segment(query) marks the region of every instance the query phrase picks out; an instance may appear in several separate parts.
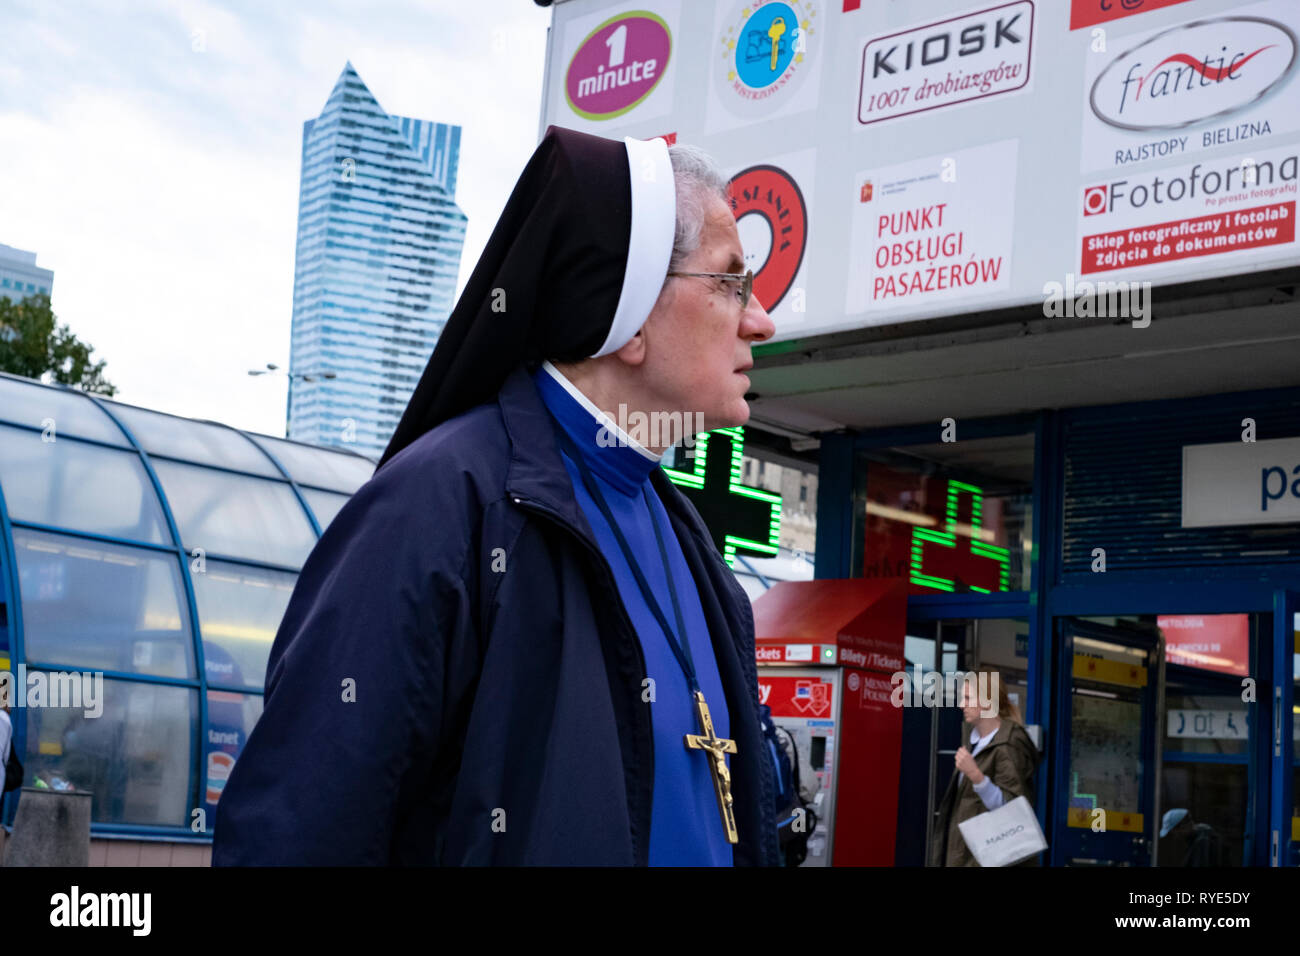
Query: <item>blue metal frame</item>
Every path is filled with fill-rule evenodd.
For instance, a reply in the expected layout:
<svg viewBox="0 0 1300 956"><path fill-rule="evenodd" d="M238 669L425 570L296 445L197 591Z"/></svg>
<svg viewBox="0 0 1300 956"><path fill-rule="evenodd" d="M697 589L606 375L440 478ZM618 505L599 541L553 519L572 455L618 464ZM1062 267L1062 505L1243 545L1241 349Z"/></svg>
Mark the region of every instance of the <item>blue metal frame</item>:
<svg viewBox="0 0 1300 956"><path fill-rule="evenodd" d="M76 395L89 401L124 435L126 445L75 435L59 435L59 440L77 442L121 452L134 452L139 458L159 503L172 542L148 542L22 520L12 521L0 487L0 563L4 564L2 584L9 610L11 667L23 663L30 670L56 670L67 666L26 660L21 598L13 534L15 527L173 555L180 563L182 585L191 628L196 672L194 678L177 678L118 671L101 671L106 679L182 687L198 693L198 718L193 729L193 754L189 769L189 789L194 807L202 808L205 750L208 716L208 692L212 690L262 696L264 687L237 686L207 680L202 628L189 561L169 502L151 461L164 460L253 479L288 483L317 538L323 531L302 490L313 485L300 485L273 453L242 431L210 422L240 435L268 459L280 478L146 451L131 430L101 398L75 389L22 380L25 385ZM92 823L93 835L210 843L213 821L209 819L203 832L197 835L188 825L166 826L114 823ZM297 575L300 568L207 552L205 559ZM27 735L26 708L14 708L14 746L25 752ZM0 418L0 424L40 434L41 428ZM4 821L9 821L14 801L4 799ZM335 489L317 489L337 494Z"/></svg>
<svg viewBox="0 0 1300 956"><path fill-rule="evenodd" d="M814 576L819 579L849 577L855 572L850 568L852 551L851 538L855 525L853 513L853 500L857 483L857 457L854 451L854 436L838 433L823 436L820 442L815 537Z"/></svg>
<svg viewBox="0 0 1300 956"><path fill-rule="evenodd" d="M0 489L0 562L3 566L4 597L8 616L8 627L10 636L9 657L11 670L16 669L17 662L24 659L22 604L15 552L13 544L13 531L2 487ZM17 752L26 754L26 708L10 708L12 734L11 747L20 748ZM16 802L5 793L0 806L0 822L7 826L11 824Z"/></svg>
<svg viewBox="0 0 1300 956"><path fill-rule="evenodd" d="M1248 751L1241 754L1220 754L1183 751L1162 750L1162 761L1166 763L1196 763L1219 764L1243 764L1249 766L1252 757Z"/></svg>
<svg viewBox="0 0 1300 956"><path fill-rule="evenodd" d="M1274 632L1272 661L1273 679L1269 703L1273 716L1273 732L1270 749L1270 763L1269 866L1295 865L1295 849L1292 834L1294 783L1298 762L1294 744L1294 708L1293 657L1295 650L1295 616L1300 610L1300 592L1285 588L1276 590L1273 611Z"/></svg>
<svg viewBox="0 0 1300 956"><path fill-rule="evenodd" d="M193 582L189 574L188 557L184 549L178 527L160 481L154 470L149 456L125 423L109 411L104 402L87 392L86 397L117 425L139 456L157 496L174 544L174 552L181 564L181 575L190 622L199 697L199 719L194 734L195 749L190 768L189 794L197 798L199 782L202 778L202 743L207 728L207 702L204 684L206 665Z"/></svg>
<svg viewBox="0 0 1300 956"><path fill-rule="evenodd" d="M1063 427L1058 412L1041 412L1035 423L1034 496L1032 518L1029 662L1028 669L1031 683L1026 721L1039 726L1044 754L1036 780L1036 811L1044 833L1049 832L1056 795L1051 783L1058 752L1047 743L1053 739L1052 682L1054 650L1054 621L1045 596L1060 574L1062 515L1061 501L1064 485Z"/></svg>
<svg viewBox="0 0 1300 956"><path fill-rule="evenodd" d="M226 428L242 437L266 457L289 484L294 494L307 516L311 526L318 539L322 533L322 529L296 481L278 459L266 448L243 433L229 426L224 425L220 426Z"/></svg>

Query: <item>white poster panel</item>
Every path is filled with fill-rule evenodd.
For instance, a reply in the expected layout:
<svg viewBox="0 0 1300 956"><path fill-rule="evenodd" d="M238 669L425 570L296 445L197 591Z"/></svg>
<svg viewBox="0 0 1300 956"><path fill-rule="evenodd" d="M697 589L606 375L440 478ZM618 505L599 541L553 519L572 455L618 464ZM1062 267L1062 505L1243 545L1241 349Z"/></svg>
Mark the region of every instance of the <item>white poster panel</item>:
<svg viewBox="0 0 1300 956"><path fill-rule="evenodd" d="M899 320L901 312L930 309L934 303L955 299L985 301L1010 287L1018 141L1008 140L860 172L855 181L850 267L846 312L867 313L863 325Z"/></svg>
<svg viewBox="0 0 1300 956"><path fill-rule="evenodd" d="M816 108L824 53L822 0L724 0L717 4L709 63L709 103L707 131L716 132L760 121L773 121L787 115Z"/></svg>
<svg viewBox="0 0 1300 956"><path fill-rule="evenodd" d="M1252 442L1234 442L1187 446L1183 449L1182 527L1202 527L1300 522L1300 437Z"/></svg>
<svg viewBox="0 0 1300 956"><path fill-rule="evenodd" d="M1084 186L1079 205L1080 272L1084 275L1142 266L1144 275L1188 271L1188 260L1247 260L1294 250L1297 182L1300 145L1253 153L1248 157L1228 156L1167 168L1134 172L1124 177Z"/></svg>
<svg viewBox="0 0 1300 956"><path fill-rule="evenodd" d="M1232 144L1243 155L1275 144L1279 135L1300 130L1300 112L1294 98L1300 6L1295 0L1269 0L1236 8L1226 15L1195 18L1155 30L1117 35L1118 29L1089 40L1084 97L1081 171L1114 170L1161 158L1177 161L1191 154Z"/></svg>
<svg viewBox="0 0 1300 956"><path fill-rule="evenodd" d="M550 70L559 72L553 87L548 123L613 137L612 128L634 120L654 119L670 113L674 100L680 0L646 0L598 7L595 12L571 20L563 25L563 40L552 60Z"/></svg>
<svg viewBox="0 0 1300 956"><path fill-rule="evenodd" d="M552 123L614 138L665 136L706 149L730 175L745 173L751 201L740 228L750 262L763 261L760 300L775 311L777 342L876 325L1043 304L1047 285L1150 280L1154 286L1300 265L1294 231L1295 151L1300 150L1300 0L1085 0L690 0L568 0L554 5L541 129ZM903 214L898 234L877 234L880 207ZM773 216L781 216L784 238L774 246ZM944 161L956 164L956 180L943 179Z"/></svg>

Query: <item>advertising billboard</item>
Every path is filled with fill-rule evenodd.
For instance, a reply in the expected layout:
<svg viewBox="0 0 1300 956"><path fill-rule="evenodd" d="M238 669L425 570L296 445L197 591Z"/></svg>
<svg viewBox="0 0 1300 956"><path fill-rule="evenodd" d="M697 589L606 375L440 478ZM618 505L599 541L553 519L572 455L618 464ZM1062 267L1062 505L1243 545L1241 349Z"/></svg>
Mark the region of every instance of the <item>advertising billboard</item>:
<svg viewBox="0 0 1300 956"><path fill-rule="evenodd" d="M1164 284L1300 265L1294 225L1300 143L1300 5L1291 0L1155 0L1123 4L1100 0L1015 0L1000 3L933 0L885 4L838 0L567 0L554 6L540 132L552 123L615 138L661 136L709 150L732 179L731 195L757 295L776 323L778 340L1040 303L1052 288L1082 289L1095 281Z"/></svg>

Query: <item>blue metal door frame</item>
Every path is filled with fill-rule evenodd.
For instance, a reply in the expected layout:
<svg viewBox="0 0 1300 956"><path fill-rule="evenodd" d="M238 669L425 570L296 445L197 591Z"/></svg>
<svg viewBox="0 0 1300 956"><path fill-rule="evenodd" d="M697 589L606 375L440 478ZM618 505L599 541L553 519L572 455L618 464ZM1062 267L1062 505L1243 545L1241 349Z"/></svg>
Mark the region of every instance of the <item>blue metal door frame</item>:
<svg viewBox="0 0 1300 956"><path fill-rule="evenodd" d="M1269 866L1297 866L1296 842L1293 838L1294 779L1297 762L1293 740L1294 718L1294 655L1296 651L1295 625L1296 615L1300 610L1300 591L1280 587L1275 593L1273 612L1273 678L1270 697L1272 716L1272 744L1270 751Z"/></svg>

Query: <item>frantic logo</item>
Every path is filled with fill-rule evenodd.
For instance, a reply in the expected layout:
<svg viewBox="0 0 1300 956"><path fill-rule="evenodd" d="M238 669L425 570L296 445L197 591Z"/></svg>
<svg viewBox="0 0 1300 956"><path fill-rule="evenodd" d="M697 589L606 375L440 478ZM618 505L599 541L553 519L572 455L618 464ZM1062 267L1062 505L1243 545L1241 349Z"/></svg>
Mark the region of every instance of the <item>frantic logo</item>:
<svg viewBox="0 0 1300 956"><path fill-rule="evenodd" d="M570 62L565 79L565 95L569 106L576 114L590 120L606 120L623 115L644 101L658 85L666 71L671 52L671 34L665 21L649 11L633 11L607 20L590 33L579 46Z"/></svg>
<svg viewBox="0 0 1300 956"><path fill-rule="evenodd" d="M1119 55L1094 81L1089 98L1090 110L1102 122L1116 128L1137 131L1177 129L1236 112L1257 102L1289 77L1297 58L1297 38L1290 28L1279 22L1259 17L1229 16L1188 23L1165 30Z"/></svg>
<svg viewBox="0 0 1300 956"><path fill-rule="evenodd" d="M773 165L755 165L739 172L730 181L728 189L742 242L746 250L767 250L760 264L754 268L754 293L767 311L773 311L788 293L801 265L807 241L807 209L802 193L794 179L785 171Z"/></svg>
<svg viewBox="0 0 1300 956"><path fill-rule="evenodd" d="M720 70L715 70L719 98L734 112L748 117L754 113L754 104L762 104L763 114L771 110L770 98L788 95L804 81L814 53L816 3L811 0L749 0L742 8L738 7L720 36Z"/></svg>

